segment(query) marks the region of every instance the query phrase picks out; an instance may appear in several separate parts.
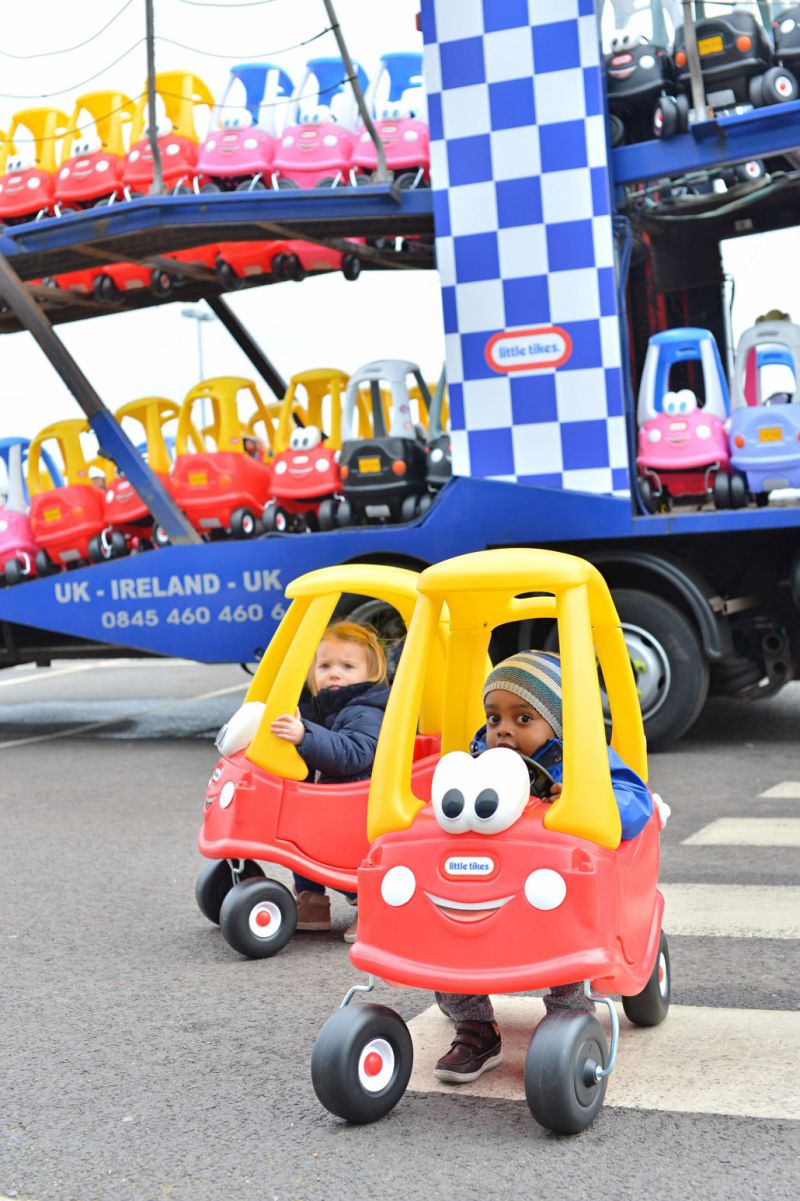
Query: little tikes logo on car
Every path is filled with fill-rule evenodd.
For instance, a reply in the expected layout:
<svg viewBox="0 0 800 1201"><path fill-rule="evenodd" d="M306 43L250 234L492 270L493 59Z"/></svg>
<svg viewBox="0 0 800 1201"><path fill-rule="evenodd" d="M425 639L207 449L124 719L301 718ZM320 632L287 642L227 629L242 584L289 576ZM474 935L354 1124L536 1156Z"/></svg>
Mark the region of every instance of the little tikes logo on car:
<svg viewBox="0 0 800 1201"><path fill-rule="evenodd" d="M571 356L573 347L572 340L568 332L555 324L524 329L500 331L488 339L485 349L485 358L490 368L497 373L505 373L556 368L564 364Z"/></svg>
<svg viewBox="0 0 800 1201"><path fill-rule="evenodd" d="M493 857L488 855L464 854L454 854L450 853L445 856L442 862L442 874L451 879L490 879L498 872L498 866Z"/></svg>

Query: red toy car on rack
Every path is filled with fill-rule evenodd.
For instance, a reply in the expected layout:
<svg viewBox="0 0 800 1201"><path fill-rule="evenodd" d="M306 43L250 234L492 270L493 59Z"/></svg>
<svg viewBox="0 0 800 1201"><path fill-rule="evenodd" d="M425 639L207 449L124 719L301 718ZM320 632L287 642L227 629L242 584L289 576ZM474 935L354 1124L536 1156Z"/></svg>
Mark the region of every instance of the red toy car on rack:
<svg viewBox="0 0 800 1201"><path fill-rule="evenodd" d="M77 98L69 126L78 131L69 148L69 154L62 159L55 180L54 195L57 215L70 209L89 207L102 201L109 203L124 196L123 173L125 148L124 126L132 121L134 104L124 93L109 90L85 94Z"/></svg>
<svg viewBox="0 0 800 1201"><path fill-rule="evenodd" d="M401 568L363 564L324 568L294 580L286 590L292 603L260 663L242 706L220 733L217 742L221 755L207 787L203 825L198 840L200 852L210 860L197 879L196 895L199 908L210 921L218 923L227 942L241 954L250 958L269 958L284 946L296 929L296 903L290 891L276 880L266 879L256 860L279 864L335 889L356 890L356 870L367 849L366 824L368 781L332 785L307 782L307 768L294 746L270 734L270 723L278 714L295 710L320 637L344 593L376 599L396 610L405 622L409 621L416 593L417 573ZM423 700L419 734L414 739L412 777L417 787L427 792L439 746L441 678L433 672ZM431 667L442 667L445 628L435 632Z"/></svg>
<svg viewBox="0 0 800 1201"><path fill-rule="evenodd" d="M176 455L171 478L171 490L176 502L198 532L247 539L259 532L261 513L271 493L272 469L268 460L269 452L247 428L257 421L263 423L268 437L272 437L273 421L253 382L240 377L219 377L198 383L187 395L181 407L175 446ZM203 439L210 439L214 448L198 452L191 443L194 418L208 402L211 407L211 423L199 422ZM154 536L159 545L167 541L164 530L157 526Z"/></svg>
<svg viewBox="0 0 800 1201"><path fill-rule="evenodd" d="M155 90L165 116L158 130L158 143L164 185L171 191L199 191L208 181L198 170L198 135L195 123L195 109L199 106L213 107L214 100L206 84L191 72L167 71L158 73L155 78ZM136 108L131 136L132 146L126 157L122 178L130 195L144 195L149 192L154 176L152 149L146 133L147 119L147 91L145 87Z"/></svg>
<svg viewBox="0 0 800 1201"><path fill-rule="evenodd" d="M60 110L48 108L31 108L18 112L13 116L7 137L12 149L6 160L4 172L0 177L0 222L10 224L29 220L39 214L50 215L53 208L54 176L60 143L69 131L69 117Z"/></svg>

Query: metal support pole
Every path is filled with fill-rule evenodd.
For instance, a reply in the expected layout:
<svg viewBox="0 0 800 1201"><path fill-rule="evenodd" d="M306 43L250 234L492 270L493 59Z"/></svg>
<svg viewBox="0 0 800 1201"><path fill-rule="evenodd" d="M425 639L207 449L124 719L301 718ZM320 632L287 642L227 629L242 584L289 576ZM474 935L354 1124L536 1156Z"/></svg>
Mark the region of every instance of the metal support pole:
<svg viewBox="0 0 800 1201"><path fill-rule="evenodd" d="M196 543L201 540L184 515L176 506L161 482L136 449L55 333L48 319L28 294L22 282L4 255L0 254L0 294L15 313L20 322L33 336L56 372L73 394L86 415L98 439L102 454L113 461L125 474L158 523L164 527L173 543Z"/></svg>
<svg viewBox="0 0 800 1201"><path fill-rule="evenodd" d="M163 174L159 147L156 114L154 24L153 0L145 0L146 18L147 80L148 138L152 152L153 164L153 180L150 191L154 195L163 194Z"/></svg>
<svg viewBox="0 0 800 1201"><path fill-rule="evenodd" d="M276 369L223 299L218 297L206 297L206 303L221 322L278 399L283 399L288 386Z"/></svg>
<svg viewBox="0 0 800 1201"><path fill-rule="evenodd" d="M332 30L336 39L356 100L360 115L376 149L378 163L373 182L380 183L392 182L393 174L388 169L383 145L370 115L346 44L331 0L323 0Z"/></svg>
<svg viewBox="0 0 800 1201"><path fill-rule="evenodd" d="M707 107L702 73L696 39L695 20L692 7L692 0L683 0L684 20L684 37L691 84L692 104L695 120L699 121L713 116L713 111Z"/></svg>

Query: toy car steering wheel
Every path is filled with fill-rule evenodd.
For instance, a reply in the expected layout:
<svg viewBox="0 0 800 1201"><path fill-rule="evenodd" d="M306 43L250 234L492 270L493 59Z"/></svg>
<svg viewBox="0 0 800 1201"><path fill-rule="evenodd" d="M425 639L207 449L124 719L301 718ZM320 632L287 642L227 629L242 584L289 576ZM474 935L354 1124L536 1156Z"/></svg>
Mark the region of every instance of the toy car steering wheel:
<svg viewBox="0 0 800 1201"><path fill-rule="evenodd" d="M549 795L552 787L557 783L548 770L535 760L525 755L519 754L528 769L531 781L531 793L540 800L549 800Z"/></svg>
<svg viewBox="0 0 800 1201"><path fill-rule="evenodd" d="M535 760L523 754L516 752L522 760L528 770L531 784L531 794L541 800L549 800L550 791L557 783L548 770ZM472 757L477 758L484 751L471 751Z"/></svg>

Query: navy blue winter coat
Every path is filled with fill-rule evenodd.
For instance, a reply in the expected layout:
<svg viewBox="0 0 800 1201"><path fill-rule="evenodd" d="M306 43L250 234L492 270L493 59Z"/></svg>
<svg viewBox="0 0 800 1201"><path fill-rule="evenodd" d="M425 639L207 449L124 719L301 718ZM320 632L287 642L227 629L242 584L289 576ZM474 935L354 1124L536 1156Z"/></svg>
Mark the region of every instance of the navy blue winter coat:
<svg viewBox="0 0 800 1201"><path fill-rule="evenodd" d="M378 737L389 694L388 685L365 681L335 689L324 689L299 706L306 734L297 749L309 768L309 778L313 779L318 771L317 783L341 783L370 778Z"/></svg>

